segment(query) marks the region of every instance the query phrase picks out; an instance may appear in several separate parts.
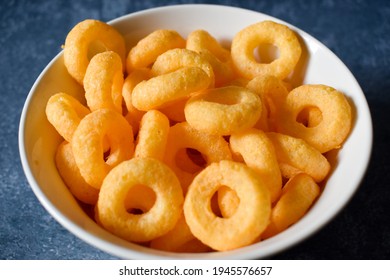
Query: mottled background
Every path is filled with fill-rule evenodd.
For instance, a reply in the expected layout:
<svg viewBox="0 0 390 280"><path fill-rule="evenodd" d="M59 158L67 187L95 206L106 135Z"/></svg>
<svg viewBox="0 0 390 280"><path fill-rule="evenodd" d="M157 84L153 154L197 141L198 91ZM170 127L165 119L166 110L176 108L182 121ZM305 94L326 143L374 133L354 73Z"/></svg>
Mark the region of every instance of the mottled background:
<svg viewBox="0 0 390 280"><path fill-rule="evenodd" d="M207 3L237 6L265 13L291 23L315 37L333 51L351 70L363 89L371 110L375 132L372 160L364 181L356 194L345 209L330 223L310 238L286 251L272 257L276 259L390 259L390 212L389 201L390 195L389 130L388 115L390 108L390 1L373 0L369 1L358 0L336 1L331 0L315 1L252 1L148 1L110 0L70 1L25 1L2 1L0 5L0 134L0 259L113 259L113 257L88 245L71 234L54 220L40 204L26 181L20 162L17 142L19 119L25 99L35 80L46 65L60 50L67 33L76 23L86 18L92 18L108 21L122 15L152 7L186 3Z"/></svg>

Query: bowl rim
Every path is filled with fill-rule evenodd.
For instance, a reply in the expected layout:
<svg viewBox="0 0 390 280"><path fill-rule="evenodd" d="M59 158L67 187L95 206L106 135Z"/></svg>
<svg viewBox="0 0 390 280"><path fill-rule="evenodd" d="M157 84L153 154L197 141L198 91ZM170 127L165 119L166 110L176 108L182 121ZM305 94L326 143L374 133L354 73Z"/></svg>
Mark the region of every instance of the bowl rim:
<svg viewBox="0 0 390 280"><path fill-rule="evenodd" d="M196 259L200 258L205 259L242 259L263 258L271 256L296 245L318 231L332 220L348 203L360 186L367 172L371 158L373 145L373 132L372 119L368 103L358 82L351 72L341 60L340 58L321 42L301 29L275 17L260 12L239 7L211 4L173 4L175 5L162 6L150 8L127 14L114 19L107 23L113 25L130 18L151 13L157 13L169 10L182 9L224 9L232 11L239 10L245 13L252 13L275 20L294 28L305 40L309 39L320 46L323 50L327 52L339 62L350 74L350 78L359 88L363 103L363 107L366 111L368 128L367 135L368 146L363 156L364 160L361 166L361 173L355 177L355 187L339 202L337 207L331 209L321 221L310 225L311 227L303 233L290 239L284 240L282 239L272 246L265 248L269 251L261 254L255 250L249 249L257 244L226 252L218 252L194 254L181 254L160 251L149 249L138 251L125 248L102 239L81 228L57 209L55 205L48 199L41 189L30 167L26 154L25 137L26 119L30 105L39 82L46 73L51 67L63 55L63 49L49 62L38 76L28 94L22 110L19 125L18 138L19 154L24 173L31 188L41 204L53 218L74 235L90 245L114 256L125 259L129 258L136 259L172 259L176 258L187 259ZM267 240L261 242L267 242Z"/></svg>

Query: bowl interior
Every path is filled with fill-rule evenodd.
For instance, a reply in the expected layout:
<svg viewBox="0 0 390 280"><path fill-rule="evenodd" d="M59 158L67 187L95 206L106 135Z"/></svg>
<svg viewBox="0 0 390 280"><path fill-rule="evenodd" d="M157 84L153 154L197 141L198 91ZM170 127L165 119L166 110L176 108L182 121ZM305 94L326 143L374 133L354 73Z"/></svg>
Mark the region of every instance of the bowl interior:
<svg viewBox="0 0 390 280"><path fill-rule="evenodd" d="M297 28L277 19L260 13L232 7L209 5L180 5L152 9L124 16L111 22L125 37L129 48L142 37L157 29L175 29L185 38L192 30L205 29L228 47L233 37L239 30L253 23L264 20L273 20L288 25L299 35L304 51L296 70L289 78L292 85L307 84L326 84L343 92L348 98L354 110L354 119L353 128L342 149L332 157L334 168L319 199L304 218L281 234L259 243L233 251L202 254L177 254L158 251L132 244L114 236L97 225L89 218L66 188L55 167L54 156L57 145L62 141L45 117L45 106L50 96L58 92L65 92L83 100L83 89L69 76L63 63L62 52L57 55L38 77L27 98L21 117L19 135L19 145L22 164L27 178L34 192L42 204L55 219L71 232L86 242L117 257L133 259L180 258L225 258L246 259L267 257L297 243L316 231L333 218L349 200L359 185L367 168L371 152L372 140L372 130L371 117L364 94L354 77L344 64L329 50L314 38Z"/></svg>

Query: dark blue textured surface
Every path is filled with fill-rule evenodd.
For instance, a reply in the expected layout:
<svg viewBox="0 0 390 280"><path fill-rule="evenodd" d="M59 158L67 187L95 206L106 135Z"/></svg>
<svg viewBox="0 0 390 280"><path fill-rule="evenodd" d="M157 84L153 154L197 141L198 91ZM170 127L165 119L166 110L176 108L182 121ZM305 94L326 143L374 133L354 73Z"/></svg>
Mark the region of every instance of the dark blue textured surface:
<svg viewBox="0 0 390 280"><path fill-rule="evenodd" d="M93 18L105 21L133 12L157 6L185 3L207 3L237 6L261 12L285 20L312 35L322 42L344 61L358 80L367 98L373 118L375 135L372 160L364 182L349 204L334 220L313 236L296 246L273 257L277 259L390 259L390 156L388 144L390 140L388 117L390 104L390 1L337 0L309 1L267 1L263 0L235 1L123 1L118 0L82 1L24 1L2 1L0 5L0 105L0 259L113 259L113 257L92 247L75 237L60 225L43 209L27 183L20 163L17 142L17 136L20 114L26 97L35 80L46 65L59 51L68 31L78 22L86 18Z"/></svg>

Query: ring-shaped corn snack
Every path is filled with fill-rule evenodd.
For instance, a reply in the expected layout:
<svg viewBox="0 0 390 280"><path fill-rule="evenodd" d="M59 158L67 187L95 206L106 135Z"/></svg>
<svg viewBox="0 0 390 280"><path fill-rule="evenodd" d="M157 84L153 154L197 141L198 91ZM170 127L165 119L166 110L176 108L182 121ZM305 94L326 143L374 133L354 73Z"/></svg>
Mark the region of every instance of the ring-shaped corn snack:
<svg viewBox="0 0 390 280"><path fill-rule="evenodd" d="M144 114L141 120L139 132L136 141L134 156L137 157L152 157L159 160L163 160L170 126L168 118L162 113L158 111L154 110L150 110Z"/></svg>
<svg viewBox="0 0 390 280"><path fill-rule="evenodd" d="M257 172L269 190L272 202L276 201L280 196L282 188L282 178L277 159L275 150L271 140L269 140L265 133L259 130L253 128L240 133L232 134L230 138L230 146L233 153L237 153L241 155L248 166Z"/></svg>
<svg viewBox="0 0 390 280"><path fill-rule="evenodd" d="M202 56L194 51L189 50L185 49L176 48L168 51L159 56L156 60L151 69L154 76L158 76L172 72L184 67L198 67L202 69L208 75L209 79L209 87L214 86L214 74L213 69L209 62Z"/></svg>
<svg viewBox="0 0 390 280"><path fill-rule="evenodd" d="M315 182L321 182L328 174L330 170L330 164L326 158L316 149L303 140L298 138L283 134L272 132L266 133L266 134L273 144L281 171L283 177L289 178L293 176L297 173L304 172L311 176Z"/></svg>
<svg viewBox="0 0 390 280"><path fill-rule="evenodd" d="M99 221L107 230L128 241L141 242L149 241L163 235L172 230L182 214L183 196L179 181L170 168L160 161L152 158L135 158L123 162L111 170L104 180L101 188L97 205L98 209ZM125 206L125 200L131 188L138 185L143 185L149 187L155 192L156 198L154 205L145 213L137 215L128 212Z"/></svg>
<svg viewBox="0 0 390 280"><path fill-rule="evenodd" d="M72 148L75 160L82 176L88 184L95 188L100 189L103 180L110 170L121 162L131 158L134 152L134 139L131 127L122 115L113 110L107 109L101 109L92 112L81 120L79 125L74 133L72 140ZM108 141L110 149L110 153L105 161L103 145L104 141Z"/></svg>
<svg viewBox="0 0 390 280"><path fill-rule="evenodd" d="M231 54L233 62L238 72L246 78L251 79L260 75L272 75L277 77L282 80L286 78L294 69L301 55L301 47L298 38L288 26L271 21L263 21L251 25L239 31L233 38L231 48ZM254 53L255 48L263 44L274 44L279 50L280 56L270 63L261 63L257 62Z"/></svg>
<svg viewBox="0 0 390 280"><path fill-rule="evenodd" d="M260 97L246 88L235 86L230 86L212 89L209 89L190 98L187 102L185 108L185 116L188 123L193 127L197 129L211 134L224 135L229 135L244 130L253 126L260 119L262 108L262 103Z"/></svg>
<svg viewBox="0 0 390 280"><path fill-rule="evenodd" d="M134 69L141 68L147 67L154 63L158 56L162 54L171 49L178 48L184 48L186 43L186 42L177 31L164 29L160 29L152 32L140 40L130 51L127 57L126 64L127 73L131 73Z"/></svg>
<svg viewBox="0 0 390 280"><path fill-rule="evenodd" d="M128 75L124 81L122 92L123 99L125 103L127 111L125 117L128 121L132 127L134 135L138 134L140 122L142 118L146 111L141 111L134 107L132 103L132 93L135 86L142 81L147 80L151 78L151 74L149 68L141 68L133 71Z"/></svg>
<svg viewBox="0 0 390 280"><path fill-rule="evenodd" d="M283 133L299 138L303 139L322 153L340 147L350 132L352 124L352 115L351 108L344 94L331 87L323 85L303 85L294 89L288 94L283 107L283 112L278 116L277 127L277 131ZM316 126L311 126L307 127L301 123L297 121L298 116L301 111L310 107L318 108L321 111L322 119Z"/></svg>
<svg viewBox="0 0 390 280"><path fill-rule="evenodd" d="M209 86L210 80L208 75L200 67L184 67L172 72L154 77L146 81L143 81L136 85L133 90L132 99L133 105L139 110L147 111L153 109L159 109L163 107L166 107L177 101L187 98L194 93L205 89Z"/></svg>
<svg viewBox="0 0 390 280"><path fill-rule="evenodd" d="M69 73L79 84L83 85L84 76L90 61L89 54L90 49L94 43L102 44L101 48L106 51L110 50L115 52L120 56L123 67L125 64L126 49L124 37L113 27L103 22L97 20L87 19L75 25L66 37L64 48L64 63Z"/></svg>
<svg viewBox="0 0 390 280"><path fill-rule="evenodd" d="M106 51L108 52L103 52L96 55L92 58L87 68L84 79L85 99L86 97L87 104L91 111L105 108L115 110L119 113L122 113L122 90L124 81L122 69L122 63L120 57L114 51Z"/></svg>
<svg viewBox="0 0 390 280"><path fill-rule="evenodd" d="M73 134L80 122L83 117L90 113L89 109L80 103L77 99L72 96L65 93L57 93L49 98L47 103L45 112L48 120L54 127L61 136L68 142L72 141Z"/></svg>
<svg viewBox="0 0 390 280"><path fill-rule="evenodd" d="M184 212L187 223L192 232L200 241L214 249L220 251L230 250L251 244L265 229L269 222L271 210L271 205L269 192L267 188L256 172L244 164L231 161L224 160L217 163L211 164L198 174L190 186L184 202ZM235 213L230 218L222 218L215 215L212 210L210 204L211 199L215 192L217 192L220 186L227 186L235 191L240 200L240 203Z"/></svg>
<svg viewBox="0 0 390 280"><path fill-rule="evenodd" d="M307 212L315 200L320 194L320 188L308 174L300 173L290 178L283 188L283 191L281 197L272 209L271 214L271 221L266 230L262 233L261 238L264 239L268 238L284 230L302 218Z"/></svg>
<svg viewBox="0 0 390 280"><path fill-rule="evenodd" d="M97 203L99 192L99 190L87 184L82 176L76 163L74 158L71 144L64 140L58 147L56 152L55 161L57 169L66 186L67 186L72 194L79 200L87 204L94 205Z"/></svg>
<svg viewBox="0 0 390 280"><path fill-rule="evenodd" d="M282 107L288 94L288 92L283 82L279 79L273 76L269 75L263 75L253 78L246 86L247 88L260 96L266 108L267 115L266 118L268 124L268 128L274 132L276 128L277 117L281 110L280 108Z"/></svg>
<svg viewBox="0 0 390 280"><path fill-rule="evenodd" d="M169 132L164 161L173 170L180 180L184 193L186 193L189 185L195 176L196 174L183 170L177 162L176 157L180 150L190 148L199 151L204 157L206 164L209 164L223 160L231 160L231 153L228 144L224 138L217 135L213 135L201 132L191 127L188 123L184 122L185 123L179 123L171 127Z"/></svg>

